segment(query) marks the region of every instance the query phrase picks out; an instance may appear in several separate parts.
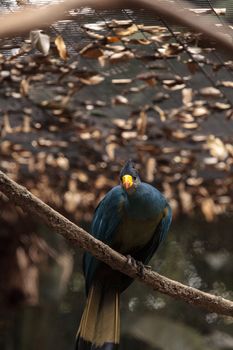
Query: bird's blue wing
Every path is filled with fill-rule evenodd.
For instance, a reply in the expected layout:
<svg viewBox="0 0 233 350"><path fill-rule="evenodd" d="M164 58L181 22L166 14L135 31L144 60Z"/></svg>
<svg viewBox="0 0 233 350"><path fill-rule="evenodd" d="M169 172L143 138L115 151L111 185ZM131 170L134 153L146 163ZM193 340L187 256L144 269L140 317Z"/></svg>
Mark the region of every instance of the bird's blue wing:
<svg viewBox="0 0 233 350"><path fill-rule="evenodd" d="M116 231L122 219L125 196L122 190L121 186L116 186L106 194L106 195L96 208L94 216L91 227L91 235L105 243L111 246L111 242L113 241ZM90 254L85 252L83 262L84 262L83 266L86 282L86 290L88 290L92 282L93 277L99 263L99 261Z"/></svg>

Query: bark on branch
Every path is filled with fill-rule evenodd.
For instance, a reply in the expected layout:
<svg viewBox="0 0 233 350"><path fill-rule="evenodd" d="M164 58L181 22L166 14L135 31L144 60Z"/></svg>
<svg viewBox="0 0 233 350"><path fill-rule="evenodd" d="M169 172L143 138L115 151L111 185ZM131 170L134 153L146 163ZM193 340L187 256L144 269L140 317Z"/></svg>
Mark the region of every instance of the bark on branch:
<svg viewBox="0 0 233 350"><path fill-rule="evenodd" d="M221 33L215 25L214 21L204 16L198 15L189 11L190 3L185 1L157 0L158 1L150 0L98 0L67 0L58 4L52 4L48 6L34 7L29 7L17 12L5 15L0 17L0 38L13 36L28 32L33 29L45 27L64 17L64 12L74 8L89 7L96 9L132 8L145 8L150 9L151 16L160 16L165 20L169 20L186 27L193 31L205 34L206 37L215 41L216 45L224 51L224 53L233 54L232 31L227 26L223 26Z"/></svg>
<svg viewBox="0 0 233 350"><path fill-rule="evenodd" d="M10 199L14 203L19 206L25 211L35 216L48 225L50 229L60 234L68 240L74 245L77 245L85 250L89 251L92 255L101 260L116 270L118 270L133 278L138 279L155 290L186 302L192 305L204 308L210 312L214 312L219 314L233 316L233 301L227 300L219 296L212 295L182 284L178 282L162 276L157 273L146 268L143 276L139 274L137 268L129 264L126 257L118 253L102 242L94 238L84 230L76 225L54 210L32 194L25 188L21 186L12 180L0 170L0 191Z"/></svg>

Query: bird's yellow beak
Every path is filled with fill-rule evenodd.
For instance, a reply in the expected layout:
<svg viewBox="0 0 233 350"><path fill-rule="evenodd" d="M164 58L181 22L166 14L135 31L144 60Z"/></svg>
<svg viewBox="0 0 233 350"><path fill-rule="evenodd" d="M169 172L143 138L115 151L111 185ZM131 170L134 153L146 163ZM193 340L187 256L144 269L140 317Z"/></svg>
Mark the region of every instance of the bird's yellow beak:
<svg viewBox="0 0 233 350"><path fill-rule="evenodd" d="M122 176L122 184L123 186L126 190L132 187L134 183L133 180L132 176L130 175L126 175Z"/></svg>

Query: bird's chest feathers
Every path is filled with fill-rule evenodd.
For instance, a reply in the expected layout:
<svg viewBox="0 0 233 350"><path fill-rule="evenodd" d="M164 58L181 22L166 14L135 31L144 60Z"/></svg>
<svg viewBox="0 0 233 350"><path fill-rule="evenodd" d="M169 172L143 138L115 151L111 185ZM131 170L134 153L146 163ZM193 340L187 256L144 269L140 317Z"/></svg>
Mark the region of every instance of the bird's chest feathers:
<svg viewBox="0 0 233 350"><path fill-rule="evenodd" d="M123 209L124 212L122 220L118 228L117 233L115 237L114 244L115 249L124 254L139 250L145 246L151 239L155 233L156 228L162 218L161 211L156 207L155 203L150 203L150 200L147 198L142 198L141 201L137 200L127 203Z"/></svg>

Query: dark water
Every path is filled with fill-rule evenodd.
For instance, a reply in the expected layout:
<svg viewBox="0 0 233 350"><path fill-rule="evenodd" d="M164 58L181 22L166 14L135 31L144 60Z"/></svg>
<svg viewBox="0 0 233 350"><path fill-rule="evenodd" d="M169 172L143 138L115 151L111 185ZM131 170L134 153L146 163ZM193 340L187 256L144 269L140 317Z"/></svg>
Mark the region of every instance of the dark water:
<svg viewBox="0 0 233 350"><path fill-rule="evenodd" d="M221 350L233 349L233 319L212 314L155 292L140 283L134 282L122 296L121 301L121 349L154 350ZM225 217L214 223L206 223L197 218L184 218L174 222L168 238L152 261L153 268L166 276L200 289L221 295L233 300L233 249L232 218ZM73 349L74 338L85 301L84 292L84 283L81 271L81 251L76 251L74 256L75 260L75 268L67 292L59 303L51 303L51 294L44 292L44 297L40 307L22 308L17 311L13 318L13 323L9 324L7 335L1 338L0 349L21 350L53 349L62 350ZM56 289L51 293L56 295Z"/></svg>

